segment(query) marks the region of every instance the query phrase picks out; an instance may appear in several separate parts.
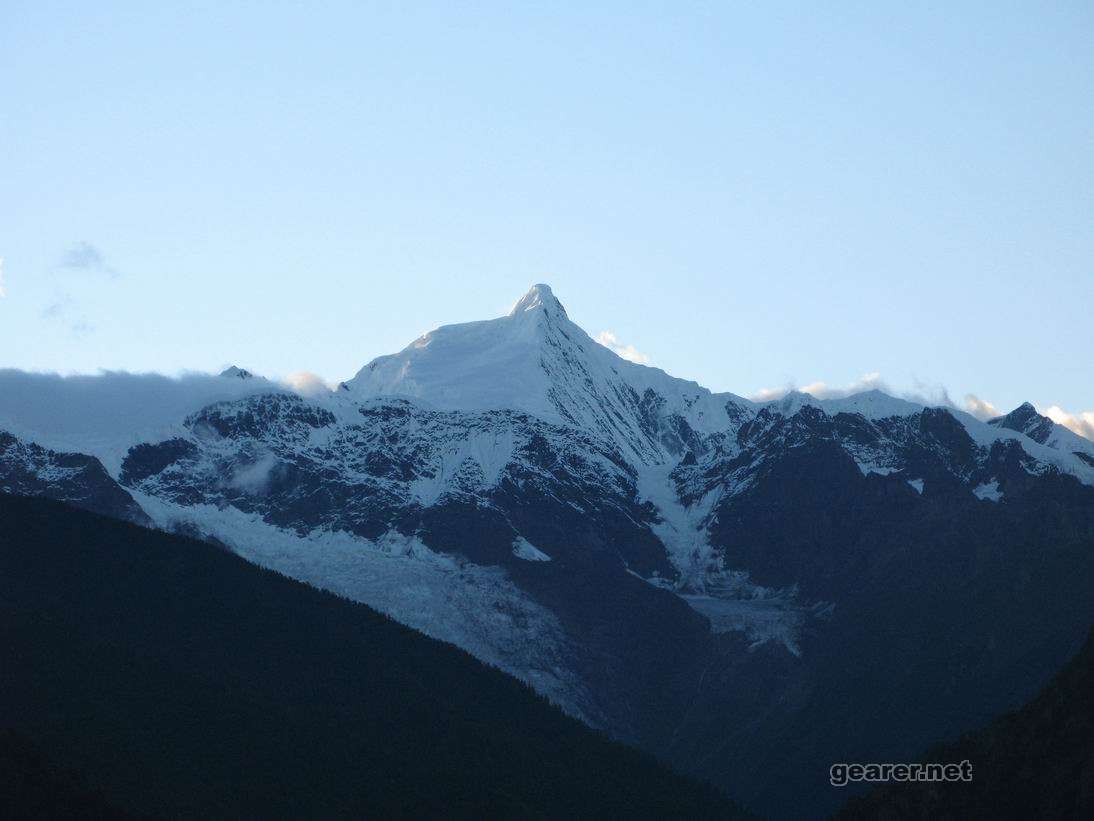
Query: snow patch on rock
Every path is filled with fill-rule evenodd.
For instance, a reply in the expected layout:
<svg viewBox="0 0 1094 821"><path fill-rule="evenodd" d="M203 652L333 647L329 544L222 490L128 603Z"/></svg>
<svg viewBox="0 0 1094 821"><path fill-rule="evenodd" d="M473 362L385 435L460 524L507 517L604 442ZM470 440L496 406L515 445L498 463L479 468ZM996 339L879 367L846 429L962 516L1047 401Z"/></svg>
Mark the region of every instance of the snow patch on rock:
<svg viewBox="0 0 1094 821"><path fill-rule="evenodd" d="M540 562L551 561L551 557L547 554L540 550L524 538L518 536L513 543L512 554L518 558L528 561Z"/></svg>
<svg viewBox="0 0 1094 821"><path fill-rule="evenodd" d="M983 483L977 486L973 489L973 493L977 498L994 502L1000 501L1004 495L1000 489L998 481L994 480L987 483Z"/></svg>

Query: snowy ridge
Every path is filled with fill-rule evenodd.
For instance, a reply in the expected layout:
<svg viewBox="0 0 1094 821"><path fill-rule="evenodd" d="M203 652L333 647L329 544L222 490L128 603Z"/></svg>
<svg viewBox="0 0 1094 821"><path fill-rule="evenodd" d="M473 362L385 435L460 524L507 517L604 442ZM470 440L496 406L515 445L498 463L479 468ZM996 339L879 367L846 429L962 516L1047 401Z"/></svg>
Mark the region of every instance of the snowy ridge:
<svg viewBox="0 0 1094 821"><path fill-rule="evenodd" d="M792 416L804 407L811 407L821 409L830 417L840 413L858 414L867 419L874 420L900 416L907 416L921 411L925 406L914 402L890 396L876 388L841 398L818 399L810 394L797 391L790 391L782 397L759 405L784 416Z"/></svg>
<svg viewBox="0 0 1094 821"><path fill-rule="evenodd" d="M1051 449L1074 455L1080 455L1081 461L1090 465L1094 459L1094 443L1077 434L1065 427L1054 422L1048 417L1038 413L1033 405L1027 402L1008 414L990 420L986 423L1001 430L1011 430ZM1081 455L1085 455L1089 459L1084 459Z"/></svg>

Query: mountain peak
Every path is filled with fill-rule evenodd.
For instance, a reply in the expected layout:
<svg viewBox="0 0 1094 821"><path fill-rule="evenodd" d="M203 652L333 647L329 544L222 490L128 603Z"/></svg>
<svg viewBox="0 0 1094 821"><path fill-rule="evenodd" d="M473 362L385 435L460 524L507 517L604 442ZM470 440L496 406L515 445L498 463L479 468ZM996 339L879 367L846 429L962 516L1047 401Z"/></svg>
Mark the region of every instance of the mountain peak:
<svg viewBox="0 0 1094 821"><path fill-rule="evenodd" d="M549 285L540 283L532 286L517 302L509 313L511 318L533 310L539 309L551 314L557 314L567 318L566 310L555 296Z"/></svg>
<svg viewBox="0 0 1094 821"><path fill-rule="evenodd" d="M221 377L242 379L243 380L252 378L253 374L246 370L233 365L225 369L219 374Z"/></svg>
<svg viewBox="0 0 1094 821"><path fill-rule="evenodd" d="M1006 415L989 420L989 424L1022 433L1039 443L1045 443L1054 430L1054 423L1047 417L1041 415L1031 403L1025 402Z"/></svg>
<svg viewBox="0 0 1094 821"><path fill-rule="evenodd" d="M1038 412L1033 404L1029 402L1025 402L1001 418L1005 427L1010 423L1017 423L1026 424L1032 420L1037 421L1047 417L1042 417Z"/></svg>
<svg viewBox="0 0 1094 821"><path fill-rule="evenodd" d="M662 371L629 362L597 342L571 320L548 284L536 284L515 304L508 315L492 319L442 326L424 335L398 353L376 358L361 369L344 389L360 399L384 396L401 396L423 400L441 409L466 411L519 410L555 424L577 427L606 436L623 452L656 464L680 444L667 435L672 444L664 445L658 437L678 422L665 420L678 416L688 430L715 431L726 420L725 398L718 399L697 384L672 377Z"/></svg>

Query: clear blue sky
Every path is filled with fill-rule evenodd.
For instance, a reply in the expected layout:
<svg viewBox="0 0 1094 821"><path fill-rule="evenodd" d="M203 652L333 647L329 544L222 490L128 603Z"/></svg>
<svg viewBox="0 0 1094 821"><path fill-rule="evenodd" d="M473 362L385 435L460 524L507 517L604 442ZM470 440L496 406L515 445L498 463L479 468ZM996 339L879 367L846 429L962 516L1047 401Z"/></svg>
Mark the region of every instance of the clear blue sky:
<svg viewBox="0 0 1094 821"><path fill-rule="evenodd" d="M790 383L843 385L875 371L896 389L945 386L956 399L970 390L1006 409L1025 399L1078 411L1094 409L1094 9L1090 3L553 3L463 4L441 3L54 3L5 1L0 4L0 242L6 295L0 301L0 366L67 371L214 369L231 361L274 376L305 368L337 381L435 325L499 315L533 282L550 282L574 319L594 335L607 329L674 374L743 394Z"/></svg>

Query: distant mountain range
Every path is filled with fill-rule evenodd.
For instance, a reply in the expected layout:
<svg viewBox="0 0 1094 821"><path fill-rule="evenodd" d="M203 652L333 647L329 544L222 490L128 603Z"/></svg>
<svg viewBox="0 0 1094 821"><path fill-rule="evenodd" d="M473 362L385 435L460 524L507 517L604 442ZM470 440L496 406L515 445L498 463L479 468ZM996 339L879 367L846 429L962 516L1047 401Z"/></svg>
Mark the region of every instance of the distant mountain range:
<svg viewBox="0 0 1094 821"><path fill-rule="evenodd" d="M0 406L0 490L63 500L94 511L212 541L258 564L375 607L399 621L458 646L524 681L578 718L718 784L761 812L793 817L832 811L846 795L827 784L831 761L901 760L1026 700L1075 652L1094 617L1094 445L1025 406L987 424L948 407L927 407L873 391L830 401L795 392L765 404L720 393L618 357L573 324L549 287L537 284L503 318L438 328L396 354L375 359L330 395L300 396L241 369L173 385L115 377L80 382L79 402L66 402L60 381L21 376Z"/></svg>

